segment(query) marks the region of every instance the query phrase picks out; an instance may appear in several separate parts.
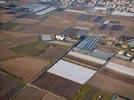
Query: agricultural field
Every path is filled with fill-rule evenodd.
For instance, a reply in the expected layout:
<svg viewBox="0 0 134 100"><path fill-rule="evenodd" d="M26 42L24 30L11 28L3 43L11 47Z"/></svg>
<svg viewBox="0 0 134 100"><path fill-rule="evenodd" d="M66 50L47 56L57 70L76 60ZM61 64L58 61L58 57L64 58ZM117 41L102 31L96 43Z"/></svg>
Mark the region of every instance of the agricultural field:
<svg viewBox="0 0 134 100"><path fill-rule="evenodd" d="M67 100L63 98L58 96L47 93L47 94L43 96L41 100Z"/></svg>
<svg viewBox="0 0 134 100"><path fill-rule="evenodd" d="M39 36L37 35L32 35L30 36L26 36L18 37L10 40L13 42L17 45L21 45L31 43L40 41L39 40Z"/></svg>
<svg viewBox="0 0 134 100"><path fill-rule="evenodd" d="M86 21L97 23L98 23L105 18L102 16L87 15L83 14L81 15L77 18L77 20Z"/></svg>
<svg viewBox="0 0 134 100"><path fill-rule="evenodd" d="M80 88L82 86L78 83L74 82L70 80L68 80L62 77L52 74L48 72L46 72L44 73L32 83L34 85L40 88L44 89L53 93L60 96L67 98L72 98L77 92Z"/></svg>
<svg viewBox="0 0 134 100"><path fill-rule="evenodd" d="M119 98L126 98L120 100L133 100L134 96L134 73L133 61L134 63L133 46L134 28L134 17L125 17L117 15L113 15L112 12L110 16L107 12L111 10L111 5L112 1L106 0L89 0L90 2L87 0L1 0L0 3L0 73L0 100L115 100ZM121 6L119 9L127 11L133 10L133 5L129 5L125 4L126 8L121 9ZM130 2L133 0L120 0L123 1ZM123 56L125 59L130 58L129 61L123 60ZM131 6L130 9L126 6ZM63 40L59 39L63 37Z"/></svg>
<svg viewBox="0 0 134 100"><path fill-rule="evenodd" d="M70 36L78 36L76 35L80 36L84 36L88 31L89 30L76 28L70 27L68 28L63 32L62 31L61 35Z"/></svg>
<svg viewBox="0 0 134 100"><path fill-rule="evenodd" d="M27 26L20 27L20 30L19 28L15 31L19 31L19 30L25 33L36 33L49 34L59 34L63 31L65 30L63 29L67 28L62 26L58 27L57 25L51 24L52 25L47 24L47 22L44 22L42 25L42 21L41 23L39 23L29 26L25 27ZM45 25L43 24L45 23ZM38 28L37 26L38 24Z"/></svg>
<svg viewBox="0 0 134 100"><path fill-rule="evenodd" d="M7 48L2 48L0 45L0 61L4 60L18 57L18 55L9 49Z"/></svg>
<svg viewBox="0 0 134 100"><path fill-rule="evenodd" d="M124 75L121 73L114 71L104 68L103 69L91 78L88 83L92 84L92 85L100 88L106 91L118 93L119 95L127 97L128 98L132 98L130 99L134 98L133 93L134 95L134 93L133 89L134 91L133 83L134 85L133 81L134 82L133 78L126 75Z"/></svg>
<svg viewBox="0 0 134 100"><path fill-rule="evenodd" d="M81 51L84 50L91 51L95 49L97 44L102 40L102 37L100 36L89 35L89 37L87 37L78 44L75 48L77 48L81 50Z"/></svg>
<svg viewBox="0 0 134 100"><path fill-rule="evenodd" d="M8 39L8 37L3 34L1 30L0 31L1 31L0 36L0 43L4 41L7 41Z"/></svg>
<svg viewBox="0 0 134 100"><path fill-rule="evenodd" d="M68 55L66 55L62 58L73 63L79 64L84 66L85 67L90 68L95 70L99 70L102 66L101 64L98 64L94 62L88 60L84 60L84 59L72 56L67 54Z"/></svg>
<svg viewBox="0 0 134 100"><path fill-rule="evenodd" d="M4 30L8 31L6 30L11 30L20 24L13 22L9 22L7 23L2 23L4 24L0 25L0 29Z"/></svg>
<svg viewBox="0 0 134 100"><path fill-rule="evenodd" d="M87 82L96 72L95 70L89 69L84 67L70 62L63 60L59 60L56 64L49 69L48 72L54 74L65 78L69 80L71 80L80 84L83 84Z"/></svg>
<svg viewBox="0 0 134 100"><path fill-rule="evenodd" d="M98 99L107 100L111 100L113 95L112 93L101 90L97 88L93 87L92 86L88 84L84 84L81 88L79 93L78 93L74 96L73 100L100 100ZM98 97L101 96L101 98Z"/></svg>
<svg viewBox="0 0 134 100"><path fill-rule="evenodd" d="M119 18L115 16L111 17L110 16L104 19L106 20L101 24L96 25L95 29L93 30L92 34L98 34L108 36L115 37L123 35L129 36L133 36L134 31L133 26L133 21L130 17L130 19L121 17L121 15Z"/></svg>
<svg viewBox="0 0 134 100"><path fill-rule="evenodd" d="M14 20L14 16L9 14L5 14L4 11L1 15L0 20L1 23L6 23L12 20Z"/></svg>
<svg viewBox="0 0 134 100"><path fill-rule="evenodd" d="M34 56L35 57L39 55L43 52L48 49L49 45L43 42L39 42L41 41L37 42L29 43L21 45L20 45L17 47L11 48L11 50L18 54L23 55L30 56Z"/></svg>
<svg viewBox="0 0 134 100"><path fill-rule="evenodd" d="M12 100L41 100L41 98L47 93L31 86L26 86L28 87L24 87L26 88Z"/></svg>
<svg viewBox="0 0 134 100"><path fill-rule="evenodd" d="M64 53L66 52L68 48L66 47L56 46L52 47L54 46L51 47L51 45L49 48L38 56L39 59L47 60L52 61L58 58Z"/></svg>
<svg viewBox="0 0 134 100"><path fill-rule="evenodd" d="M1 67L0 68L1 69L7 72L8 73L9 73L19 78L20 79L22 79L28 82L29 81L35 77L38 73L44 69L45 69L45 67L50 63L47 61L45 61L34 58L28 57L18 57L20 58L11 59L3 61L0 62Z"/></svg>
<svg viewBox="0 0 134 100"><path fill-rule="evenodd" d="M13 96L25 86L25 82L24 82L20 80L15 77L8 75L3 72L0 71L0 92L1 90L0 95L0 99L3 100L8 100Z"/></svg>
<svg viewBox="0 0 134 100"><path fill-rule="evenodd" d="M28 100L66 100L64 98L57 96L51 93L51 94L44 90L42 92L42 90L35 87L31 85L30 86L26 86L24 90L15 97L14 96L13 100L25 100L23 99Z"/></svg>
<svg viewBox="0 0 134 100"><path fill-rule="evenodd" d="M0 44L0 48L9 48L17 46L12 42L9 40L7 40L3 38L3 40L1 40Z"/></svg>

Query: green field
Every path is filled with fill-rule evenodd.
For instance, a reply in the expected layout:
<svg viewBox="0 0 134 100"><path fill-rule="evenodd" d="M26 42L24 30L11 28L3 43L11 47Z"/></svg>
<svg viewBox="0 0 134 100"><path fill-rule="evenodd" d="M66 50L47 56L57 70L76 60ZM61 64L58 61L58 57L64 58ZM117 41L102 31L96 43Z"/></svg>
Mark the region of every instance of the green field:
<svg viewBox="0 0 134 100"><path fill-rule="evenodd" d="M86 94L90 92L92 89L92 87L90 85L86 84L81 87L83 88L81 88L79 93L77 94L76 95L73 99L74 100L83 100Z"/></svg>
<svg viewBox="0 0 134 100"><path fill-rule="evenodd" d="M49 46L49 45L43 42L35 42L26 44L22 45L17 46L19 47L14 47L10 49L12 50L16 53L20 55L34 56L37 56L46 50Z"/></svg>
<svg viewBox="0 0 134 100"><path fill-rule="evenodd" d="M111 100L111 99L113 95L112 93L107 92L97 89L93 96L91 100ZM102 98L99 98L100 97Z"/></svg>
<svg viewBox="0 0 134 100"><path fill-rule="evenodd" d="M84 99L89 100L111 100L113 94L108 92L106 92L91 86L92 85L86 84L84 84L80 90L81 91L77 93L73 99L74 100L86 100Z"/></svg>
<svg viewBox="0 0 134 100"><path fill-rule="evenodd" d="M5 23L1 25L0 24L0 29L6 30L10 30L15 27L19 25L18 23L10 22L6 23Z"/></svg>

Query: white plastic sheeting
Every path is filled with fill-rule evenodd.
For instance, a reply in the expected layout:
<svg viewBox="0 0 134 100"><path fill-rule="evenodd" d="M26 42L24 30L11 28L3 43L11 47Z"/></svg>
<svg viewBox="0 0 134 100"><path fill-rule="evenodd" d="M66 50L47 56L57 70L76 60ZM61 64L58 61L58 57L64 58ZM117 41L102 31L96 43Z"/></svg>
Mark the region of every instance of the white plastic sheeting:
<svg viewBox="0 0 134 100"><path fill-rule="evenodd" d="M47 71L54 74L65 78L71 80L75 82L77 82L81 84L83 84L89 80L96 72L95 70L90 69L83 67L79 65L77 65L73 63L62 60L59 61L52 67Z"/></svg>
<svg viewBox="0 0 134 100"><path fill-rule="evenodd" d="M102 59L101 59L94 57L93 57L89 55L87 55L80 53L72 51L71 50L68 54L72 56L76 57L87 60L92 61L96 63L104 65L103 64L107 61Z"/></svg>
<svg viewBox="0 0 134 100"><path fill-rule="evenodd" d="M129 75L134 77L134 68L129 67L121 65L111 62L109 62L105 67L119 72Z"/></svg>
<svg viewBox="0 0 134 100"><path fill-rule="evenodd" d="M51 7L49 8L48 8L39 12L36 13L36 15L43 15L56 9L57 8Z"/></svg>
<svg viewBox="0 0 134 100"><path fill-rule="evenodd" d="M134 13L124 12L123 12L116 11L111 14L113 15L117 15L126 16L133 17L134 15Z"/></svg>
<svg viewBox="0 0 134 100"><path fill-rule="evenodd" d="M84 11L72 10L68 10L70 9L64 11L70 12L81 13L88 13Z"/></svg>

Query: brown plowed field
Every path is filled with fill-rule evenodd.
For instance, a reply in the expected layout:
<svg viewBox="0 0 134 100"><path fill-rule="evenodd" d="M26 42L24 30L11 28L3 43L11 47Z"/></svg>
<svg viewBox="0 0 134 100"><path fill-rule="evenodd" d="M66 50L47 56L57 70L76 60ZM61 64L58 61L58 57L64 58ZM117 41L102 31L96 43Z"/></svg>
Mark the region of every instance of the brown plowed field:
<svg viewBox="0 0 134 100"><path fill-rule="evenodd" d="M6 42L6 40L1 42L0 43L0 49L3 48L9 48L17 46L12 42L7 40Z"/></svg>
<svg viewBox="0 0 134 100"><path fill-rule="evenodd" d="M37 42L39 39L38 35L35 35L31 36L26 36L14 38L10 39L13 40L11 41L18 45L27 44L28 43Z"/></svg>
<svg viewBox="0 0 134 100"><path fill-rule="evenodd" d="M1 69L8 72L9 73L14 75L20 78L21 78L26 81L30 81L33 77L46 67L49 63L49 62L33 58L27 57L19 57L21 58L10 59L12 60L1 61L0 64L1 65L0 69Z"/></svg>
<svg viewBox="0 0 134 100"><path fill-rule="evenodd" d="M102 72L100 72L95 75L90 79L89 83L92 84L92 85L104 90L114 93L116 93L127 98L129 98L133 100L134 97L133 93L134 95L134 88L133 84L134 80L127 78L123 76L121 76L118 74L112 72L112 74L109 70L107 73L106 69L104 72L102 69Z"/></svg>
<svg viewBox="0 0 134 100"><path fill-rule="evenodd" d="M23 83L20 83L22 82L18 80L7 75L3 74L0 72L0 100L8 100L18 92L24 85Z"/></svg>
<svg viewBox="0 0 134 100"><path fill-rule="evenodd" d="M41 100L42 97L45 93L42 91L33 87L29 87L31 86L27 87L18 95L13 99L16 100Z"/></svg>
<svg viewBox="0 0 134 100"><path fill-rule="evenodd" d="M38 79L33 82L33 86L34 85L43 89L45 89L54 93L60 96L67 97L65 98L70 98L74 96L78 91L80 89L81 85L77 83L71 81L56 75L46 72L47 73L43 73Z"/></svg>
<svg viewBox="0 0 134 100"><path fill-rule="evenodd" d="M77 62L83 64L87 67L91 68L91 66L94 70L95 69L99 70L102 66L102 65L89 61L78 58L73 56L68 55L64 56L65 60L67 57L67 59L72 60L73 63L73 61L77 63Z"/></svg>
<svg viewBox="0 0 134 100"><path fill-rule="evenodd" d="M56 96L48 93L49 94L45 94L41 100L66 100L61 97Z"/></svg>
<svg viewBox="0 0 134 100"><path fill-rule="evenodd" d="M64 31L65 29L65 27L59 27L52 25L45 25L39 24L35 24L33 25L25 27L24 25L24 28L21 29L21 28L17 30L24 32L25 33L36 33L49 34L58 34ZM38 26L38 27L37 28L37 26Z"/></svg>
<svg viewBox="0 0 134 100"><path fill-rule="evenodd" d="M9 49L7 48L2 48L0 45L0 60L4 60L12 58L18 57L18 55Z"/></svg>
<svg viewBox="0 0 134 100"><path fill-rule="evenodd" d="M67 50L67 48L59 47L61 46L58 46L54 47L49 47L48 49L38 56L38 58L44 59L47 60L51 60L52 61L56 59Z"/></svg>

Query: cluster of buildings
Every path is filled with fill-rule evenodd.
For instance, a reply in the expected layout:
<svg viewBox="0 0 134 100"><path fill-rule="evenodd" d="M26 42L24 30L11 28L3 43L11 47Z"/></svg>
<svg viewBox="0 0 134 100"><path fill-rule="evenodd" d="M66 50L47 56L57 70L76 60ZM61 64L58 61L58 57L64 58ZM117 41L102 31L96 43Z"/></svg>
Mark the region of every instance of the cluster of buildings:
<svg viewBox="0 0 134 100"><path fill-rule="evenodd" d="M35 0L31 1L25 0L19 0L22 2L26 1L26 4L18 5L20 4L18 0L12 0L16 3L14 3L9 0L6 2L0 2L0 4L2 5L0 13L1 14L0 23L0 31L2 32L0 35L0 44L2 48L0 48L0 77L2 77L0 82L1 86L0 91L3 91L0 94L0 100L47 100L133 100L134 96L134 65L133 67L134 59L134 35L133 18L131 14L133 15L133 0ZM105 11L112 11L112 16L107 15ZM122 15L129 15L129 17L116 16L119 14ZM95 10L94 12L90 12L89 10Z"/></svg>

